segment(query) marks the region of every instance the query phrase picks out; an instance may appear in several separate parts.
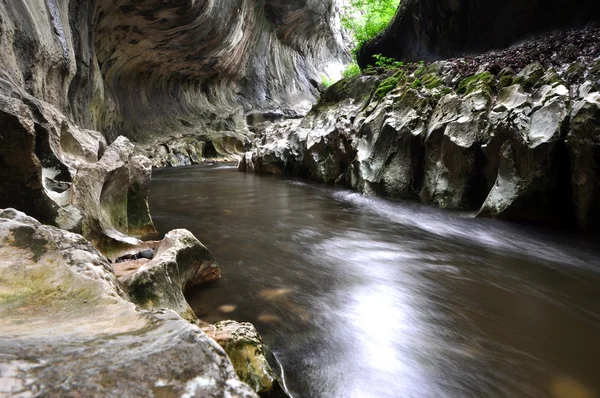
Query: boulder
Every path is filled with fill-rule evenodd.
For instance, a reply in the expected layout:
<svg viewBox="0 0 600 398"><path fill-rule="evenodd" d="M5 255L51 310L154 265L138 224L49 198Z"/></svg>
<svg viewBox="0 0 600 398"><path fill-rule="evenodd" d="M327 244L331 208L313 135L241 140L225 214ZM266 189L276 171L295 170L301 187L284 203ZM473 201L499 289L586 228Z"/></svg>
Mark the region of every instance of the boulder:
<svg viewBox="0 0 600 398"><path fill-rule="evenodd" d="M203 328L207 335L215 340L225 351L229 357L240 380L246 383L262 397L269 397L290 398L281 376L281 367L268 346L263 343L260 336L252 324L248 323L239 323L235 321L227 320Z"/></svg>
<svg viewBox="0 0 600 398"><path fill-rule="evenodd" d="M106 258L81 236L50 226L46 226L18 211L9 209L0 211L0 272L2 279L0 294L0 396L77 396L96 397L109 396L132 397L146 396L229 397L256 397L255 393L245 384L239 381L225 352L199 329L169 310L151 311L140 310L128 300Z"/></svg>
<svg viewBox="0 0 600 398"><path fill-rule="evenodd" d="M221 277L220 270L212 255L205 246L196 239L192 233L186 230L180 229L169 232L161 242L148 242L129 250L130 258L139 258L134 260L121 262L114 264L116 274L134 303L145 309L159 309L164 308L173 310L189 321L196 322L197 318L184 297L184 293L189 289L202 283L211 282ZM149 247L153 249L153 257L149 260L147 252ZM125 257L122 252L115 257Z"/></svg>

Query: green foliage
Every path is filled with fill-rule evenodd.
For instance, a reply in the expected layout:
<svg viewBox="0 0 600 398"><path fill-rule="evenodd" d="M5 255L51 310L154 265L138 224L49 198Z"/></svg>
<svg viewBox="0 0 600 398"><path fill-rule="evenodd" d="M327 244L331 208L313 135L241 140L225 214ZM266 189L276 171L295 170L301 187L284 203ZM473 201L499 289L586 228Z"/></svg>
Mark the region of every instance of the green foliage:
<svg viewBox="0 0 600 398"><path fill-rule="evenodd" d="M334 81L325 75L321 74L321 82L324 87L328 87L335 83Z"/></svg>
<svg viewBox="0 0 600 398"><path fill-rule="evenodd" d="M361 72L359 65L355 62L353 62L347 66L343 72L343 76L346 78L350 78L359 75Z"/></svg>
<svg viewBox="0 0 600 398"><path fill-rule="evenodd" d="M514 80L514 77L509 75L505 75L500 78L498 86L498 89L503 89L501 88L507 87L512 85Z"/></svg>
<svg viewBox="0 0 600 398"><path fill-rule="evenodd" d="M400 68L404 66L403 62L396 61L394 58L386 57L381 54L376 54L372 57L376 59L376 61L375 66L379 67L390 68Z"/></svg>
<svg viewBox="0 0 600 398"><path fill-rule="evenodd" d="M353 36L355 46L352 52L355 52L365 42L373 38L386 27L394 16L400 2L400 0L350 0L349 4L344 7L341 20L344 27L350 31Z"/></svg>

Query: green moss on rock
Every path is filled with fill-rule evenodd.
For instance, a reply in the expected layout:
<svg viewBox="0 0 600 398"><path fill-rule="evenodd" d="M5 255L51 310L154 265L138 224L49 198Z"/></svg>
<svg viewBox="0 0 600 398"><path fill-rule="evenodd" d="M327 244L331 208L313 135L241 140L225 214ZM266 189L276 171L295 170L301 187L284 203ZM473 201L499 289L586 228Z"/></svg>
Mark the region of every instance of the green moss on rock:
<svg viewBox="0 0 600 398"><path fill-rule="evenodd" d="M490 72L486 71L466 78L461 81L456 91L459 94L464 94L466 95L478 90L482 90L490 92L495 85L496 81L495 77L490 73Z"/></svg>
<svg viewBox="0 0 600 398"><path fill-rule="evenodd" d="M514 77L510 75L504 75L506 76L502 76L499 80L498 87L499 90L505 87L511 86L512 85L514 81Z"/></svg>

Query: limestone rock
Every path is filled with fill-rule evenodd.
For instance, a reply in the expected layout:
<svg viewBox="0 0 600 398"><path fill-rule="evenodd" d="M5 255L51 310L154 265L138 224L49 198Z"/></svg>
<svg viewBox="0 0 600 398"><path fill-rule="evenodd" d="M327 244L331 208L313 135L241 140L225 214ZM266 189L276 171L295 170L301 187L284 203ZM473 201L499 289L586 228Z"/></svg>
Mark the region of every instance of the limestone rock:
<svg viewBox="0 0 600 398"><path fill-rule="evenodd" d="M26 105L17 99L0 96L0 156L0 206L5 207L15 207L34 215L45 222L52 222L56 216L57 206L47 194L43 184L43 177L42 164L36 154L36 142L37 138L32 113Z"/></svg>
<svg viewBox="0 0 600 398"><path fill-rule="evenodd" d="M475 211L481 216L523 221L597 228L599 184L598 179L598 139L600 62L583 56L578 62L581 80L566 81L570 68L544 68L538 62L527 66L517 74L508 69L495 76L484 69L473 76L464 77L451 67L451 61L440 61L428 66L408 65L395 72L342 80L324 92L321 100L301 122L282 121L269 124L257 132L254 148L240 161L240 169L254 172L287 173L329 183L342 184L365 194L421 200L442 207ZM387 90L377 95L384 82Z"/></svg>
<svg viewBox="0 0 600 398"><path fill-rule="evenodd" d="M488 121L487 119L492 100L488 93L483 90L479 90L462 97L453 94L449 94L442 98L438 104L429 123L427 137L425 141L426 149L426 161L424 182L420 197L423 202L434 203L439 206L460 209L477 207L481 205L486 194L483 172L483 154L481 150L481 142L487 131Z"/></svg>
<svg viewBox="0 0 600 398"><path fill-rule="evenodd" d="M409 88L396 94L392 92L379 104L361 126L357 146L357 164L360 177L356 189L367 194L379 194L399 198L412 198L417 195L422 182L423 144L428 116L432 110L429 100L417 90Z"/></svg>
<svg viewBox="0 0 600 398"><path fill-rule="evenodd" d="M21 396L75 396L98 397L113 395L128 397L167 395L197 397L216 396L249 398L256 396L248 386L239 381L224 351L200 330L171 311L141 311L128 301L106 259L82 236L44 225L18 211L8 209L0 211L0 272L2 279L0 294L0 395Z"/></svg>
<svg viewBox="0 0 600 398"><path fill-rule="evenodd" d="M569 206L571 199L565 193L570 189L568 156L564 143L564 126L568 126L568 118L571 105L569 91L559 80L551 85L543 85L530 95L523 91L521 86L515 85L501 90L497 102L490 115L490 136L485 145L484 151L488 160L488 176L493 175L498 169L498 177L479 213L483 215L518 220L568 224L572 222Z"/></svg>
<svg viewBox="0 0 600 398"><path fill-rule="evenodd" d="M2 184L9 184L0 190L0 205L6 207L11 206L34 215L44 222L57 225L72 231L81 233L104 250L111 250L111 244L122 245L138 244L138 239L129 238L126 234L145 235L155 232L149 213L147 198L151 170L148 162L139 157L133 157L133 144L122 136L107 147L105 138L98 132L79 128L68 121L67 117L50 104L35 99L13 84L0 78L0 86L11 93L11 97L5 97L0 90L0 110L5 131L2 135L3 144L0 149L0 162L6 166L1 168Z"/></svg>
<svg viewBox="0 0 600 398"><path fill-rule="evenodd" d="M573 106L570 121L570 131L566 139L571 161L572 175L573 200L576 206L575 212L579 225L589 229L597 229L600 225L600 181L599 177L600 169L600 91L589 91L592 85L590 81L581 86L580 93Z"/></svg>
<svg viewBox="0 0 600 398"><path fill-rule="evenodd" d="M129 162L129 176L127 200L128 234L131 235L141 237L150 235L156 232L150 214L148 199L152 169L151 161L147 157L138 155L130 157Z"/></svg>
<svg viewBox="0 0 600 398"><path fill-rule="evenodd" d="M206 247L196 239L192 233L186 230L181 229L169 232L162 241L145 243L136 247L135 252L151 247L155 250L153 259L142 258L137 260L114 264L116 274L133 301L144 309L172 309L187 320L196 321L196 316L184 297L184 293L189 289L199 284L209 282L220 278L220 270L215 260Z"/></svg>
<svg viewBox="0 0 600 398"><path fill-rule="evenodd" d="M279 364L268 347L262 341L260 336L252 324L248 323L240 323L229 320L219 322L214 325L208 326L202 329L223 348L231 360L238 377L256 391L260 396L271 397L289 398L280 374Z"/></svg>

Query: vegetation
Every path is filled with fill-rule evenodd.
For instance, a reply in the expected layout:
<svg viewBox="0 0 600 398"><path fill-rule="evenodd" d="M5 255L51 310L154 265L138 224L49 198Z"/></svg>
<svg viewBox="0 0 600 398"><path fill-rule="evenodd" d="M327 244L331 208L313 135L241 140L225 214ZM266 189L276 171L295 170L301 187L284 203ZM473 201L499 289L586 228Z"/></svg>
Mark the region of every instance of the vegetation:
<svg viewBox="0 0 600 398"><path fill-rule="evenodd" d="M380 83L375 93L378 99L381 99L396 87L399 82L403 74L399 73L386 79Z"/></svg>
<svg viewBox="0 0 600 398"><path fill-rule="evenodd" d="M324 87L328 87L335 83L334 81L327 76L323 74L321 74L321 82Z"/></svg>
<svg viewBox="0 0 600 398"><path fill-rule="evenodd" d="M400 2L400 0L350 0L349 4L344 7L342 14L342 23L345 28L349 30L353 37L354 43L354 52L365 42L373 38L386 27L394 16Z"/></svg>
<svg viewBox="0 0 600 398"><path fill-rule="evenodd" d="M347 66L343 73L344 78L349 78L360 74L361 71L360 68L356 62L353 62Z"/></svg>
<svg viewBox="0 0 600 398"><path fill-rule="evenodd" d="M400 2L400 0L351 0L344 8L342 14L342 25L351 33L353 40L353 45L352 49L353 57L356 58L356 53L363 43L373 38L386 27L394 16ZM346 78L358 75L361 71L355 59L354 62L349 65L343 73ZM399 67L392 64L396 62L396 60L380 56L377 62L382 64L375 66L394 67Z"/></svg>

